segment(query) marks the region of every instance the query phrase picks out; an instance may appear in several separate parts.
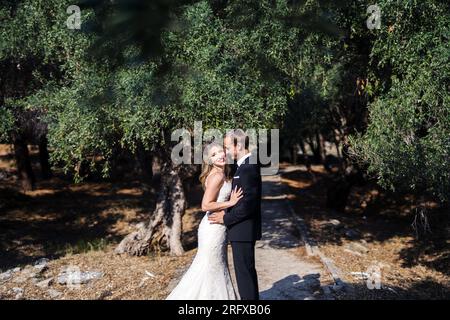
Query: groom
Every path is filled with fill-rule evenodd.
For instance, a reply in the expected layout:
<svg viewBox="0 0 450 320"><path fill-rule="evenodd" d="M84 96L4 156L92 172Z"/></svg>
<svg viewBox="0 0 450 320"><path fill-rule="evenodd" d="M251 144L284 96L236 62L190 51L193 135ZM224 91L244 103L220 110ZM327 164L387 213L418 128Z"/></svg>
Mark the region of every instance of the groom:
<svg viewBox="0 0 450 320"><path fill-rule="evenodd" d="M209 220L213 223L220 223L225 225L228 230L228 238L232 246L234 266L239 293L242 300L259 300L259 293L257 275L255 267L255 241L261 239L261 178L259 165L251 163L250 158L252 156L248 149L249 140L247 135L241 130L235 130L226 135L224 139L224 145L227 153L233 160L237 160L237 168L232 181L232 189L236 188L242 188L243 194L243 198L234 206L225 211L220 211L210 215Z"/></svg>

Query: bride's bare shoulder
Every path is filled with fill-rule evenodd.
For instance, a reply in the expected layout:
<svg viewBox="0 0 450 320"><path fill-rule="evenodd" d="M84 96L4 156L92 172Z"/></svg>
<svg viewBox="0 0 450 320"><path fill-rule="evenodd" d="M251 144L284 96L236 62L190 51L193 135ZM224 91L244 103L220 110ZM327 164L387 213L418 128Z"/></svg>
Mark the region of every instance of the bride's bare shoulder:
<svg viewBox="0 0 450 320"><path fill-rule="evenodd" d="M225 177L224 173L220 172L211 172L207 177L205 181L205 185L207 188L210 187L220 187L223 183L225 181Z"/></svg>

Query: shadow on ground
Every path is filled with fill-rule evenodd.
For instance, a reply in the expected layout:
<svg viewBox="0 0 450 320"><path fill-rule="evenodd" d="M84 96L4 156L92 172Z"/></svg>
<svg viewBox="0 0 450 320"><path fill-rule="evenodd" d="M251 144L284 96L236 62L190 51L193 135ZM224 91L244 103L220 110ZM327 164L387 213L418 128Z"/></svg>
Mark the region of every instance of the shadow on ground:
<svg viewBox="0 0 450 320"><path fill-rule="evenodd" d="M275 282L272 287L264 291L260 292L260 300L308 300L315 299L319 295L313 295L314 292L318 292L320 288L320 274L310 274L300 277L299 275L293 274L286 277Z"/></svg>
<svg viewBox="0 0 450 320"><path fill-rule="evenodd" d="M155 196L158 190L159 182L156 176L151 185L143 185L141 181L136 180L114 181L95 179L78 184L73 184L69 178L61 175L57 175L49 181L38 181L36 191L25 194L20 191L17 181L6 183L0 189L0 270L8 269L15 266L29 264L42 257L55 259L68 253L77 253L92 250L102 249L109 245L115 245L131 230L130 225L147 221L155 206ZM183 234L183 246L188 250L195 248L197 239L196 228ZM192 190L187 196L187 203L188 209L198 207L198 198L199 190ZM191 219L193 224L198 224L202 216L202 212L194 212Z"/></svg>

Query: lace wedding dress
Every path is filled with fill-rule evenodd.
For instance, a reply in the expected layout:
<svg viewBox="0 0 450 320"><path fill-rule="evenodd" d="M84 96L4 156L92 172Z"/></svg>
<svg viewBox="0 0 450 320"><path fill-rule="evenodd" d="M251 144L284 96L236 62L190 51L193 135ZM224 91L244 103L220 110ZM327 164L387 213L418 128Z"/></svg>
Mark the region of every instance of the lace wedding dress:
<svg viewBox="0 0 450 320"><path fill-rule="evenodd" d="M208 220L208 211L200 223L198 231L198 251L191 265L178 284L165 300L235 300L236 297L229 271L228 264L226 240L226 227L221 224L211 224ZM217 202L222 202L228 200L231 192L231 182L224 182L219 192Z"/></svg>

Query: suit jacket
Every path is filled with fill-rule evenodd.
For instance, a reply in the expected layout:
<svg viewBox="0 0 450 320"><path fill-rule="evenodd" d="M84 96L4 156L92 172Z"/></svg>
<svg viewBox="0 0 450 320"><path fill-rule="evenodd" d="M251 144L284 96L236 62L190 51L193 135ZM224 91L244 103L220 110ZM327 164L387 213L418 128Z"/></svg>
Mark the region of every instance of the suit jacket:
<svg viewBox="0 0 450 320"><path fill-rule="evenodd" d="M261 239L261 181L260 166L257 164L249 164L249 157L236 169L232 182L233 191L235 187L242 188L243 192L243 196L235 206L227 209L223 218L224 223L228 230L228 237L229 241L255 241Z"/></svg>

